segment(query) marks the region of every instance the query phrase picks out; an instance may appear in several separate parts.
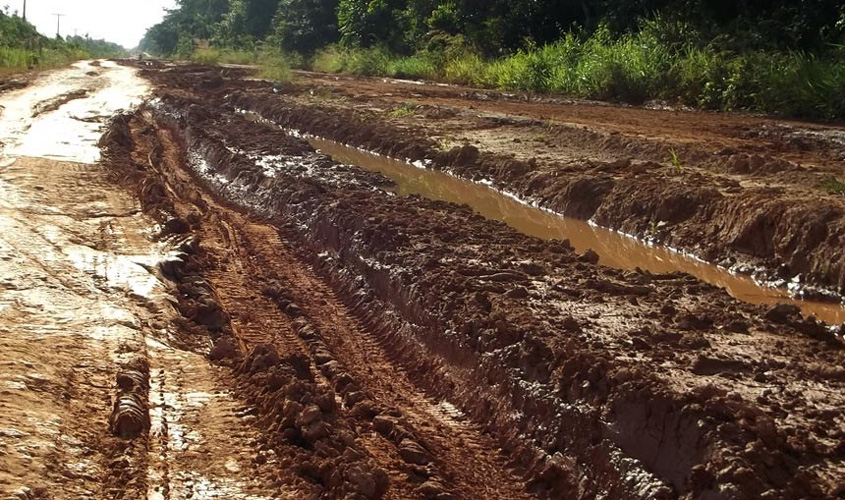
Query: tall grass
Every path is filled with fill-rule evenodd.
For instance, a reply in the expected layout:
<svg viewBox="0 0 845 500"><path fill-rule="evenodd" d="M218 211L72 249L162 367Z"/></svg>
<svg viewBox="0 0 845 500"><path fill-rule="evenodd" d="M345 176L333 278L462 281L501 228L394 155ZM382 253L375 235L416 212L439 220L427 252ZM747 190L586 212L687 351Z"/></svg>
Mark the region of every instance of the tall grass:
<svg viewBox="0 0 845 500"><path fill-rule="evenodd" d="M391 61L397 62L400 58L391 55L384 48L352 49L346 49L335 46L331 46L316 53L312 61L312 67L317 71L331 73L344 73L362 76L393 76Z"/></svg>
<svg viewBox="0 0 845 500"><path fill-rule="evenodd" d="M388 71L391 76L398 78L407 78L433 80L438 77L437 69L432 61L422 55L416 55L408 57L392 58L390 61Z"/></svg>
<svg viewBox="0 0 845 500"><path fill-rule="evenodd" d="M197 48L190 56L190 60L197 63L208 65L226 64L249 65L259 64L263 54L266 51L250 50L239 50L223 48L224 49L212 48Z"/></svg>
<svg viewBox="0 0 845 500"><path fill-rule="evenodd" d="M330 46L316 53L311 62L311 68L316 71L330 73L343 73L361 76L387 76L399 78L430 79L435 79L439 78L437 66L430 58L423 54L403 57L391 54L386 50L379 47L364 49L352 49Z"/></svg>
<svg viewBox="0 0 845 500"><path fill-rule="evenodd" d="M834 48L820 56L801 52L725 51L716 44L702 44L696 34L684 24L656 18L642 23L640 31L612 38L608 29L601 27L588 37L569 34L555 43L540 47L530 46L511 55L495 59L485 59L476 52L465 47L449 51L447 58L440 52L423 51L413 57L397 57L380 48L350 49L333 46L318 52L312 61L312 69L323 72L433 79L454 83L528 93L543 92L637 104L656 99L707 109L760 111L788 116L824 119L845 119L845 48Z"/></svg>
<svg viewBox="0 0 845 500"><path fill-rule="evenodd" d="M302 62L297 58L289 55L278 50L267 49L260 52L258 55L257 61L260 67L259 77L277 82L287 82L291 80L291 67L300 66Z"/></svg>
<svg viewBox="0 0 845 500"><path fill-rule="evenodd" d="M35 54L34 52L23 49L4 47L0 47L0 67L9 68L26 68L33 64L35 60Z"/></svg>
<svg viewBox="0 0 845 500"><path fill-rule="evenodd" d="M45 49L37 51L11 47L0 47L0 73L8 74L23 71L30 69L46 69L58 67L65 65L71 62L89 57L91 55L87 51L77 48L67 47L52 49Z"/></svg>
<svg viewBox="0 0 845 500"><path fill-rule="evenodd" d="M291 80L291 68L302 64L300 58L286 54L280 51L268 48L260 50L249 51L211 48L198 48L192 54L190 58L193 62L206 65L231 64L252 65L259 67L259 77L270 80L284 82Z"/></svg>
<svg viewBox="0 0 845 500"><path fill-rule="evenodd" d="M217 65L220 61L221 54L220 50L208 48L199 48L192 53L190 59L194 62L205 65Z"/></svg>

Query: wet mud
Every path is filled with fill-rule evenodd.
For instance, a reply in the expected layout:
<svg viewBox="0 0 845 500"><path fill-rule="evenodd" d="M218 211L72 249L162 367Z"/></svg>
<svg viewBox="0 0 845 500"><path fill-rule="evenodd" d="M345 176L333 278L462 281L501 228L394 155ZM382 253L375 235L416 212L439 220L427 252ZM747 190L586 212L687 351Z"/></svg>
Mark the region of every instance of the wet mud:
<svg viewBox="0 0 845 500"><path fill-rule="evenodd" d="M333 79L304 74L305 79L276 96L260 85L231 92L230 103L283 126L403 160L428 161L426 165L477 182L485 182L547 209L683 251L810 298L840 301L845 285L845 254L841 250L845 235L845 199L823 188L831 179L842 178L845 150L841 128L752 117L603 106L588 103L520 102L516 97L474 93L466 89L405 84L393 81Z"/></svg>
<svg viewBox="0 0 845 500"><path fill-rule="evenodd" d="M180 327L185 320L174 305L176 292L164 272L185 241L147 214L138 199L120 186L111 169L91 162L100 156L98 141L116 108L129 109L143 99L150 87L131 70L106 61L80 64L34 77L25 91L11 91L0 96L0 139L4 146L0 153L0 347L5 355L0 365L0 498L70 499L269 498L285 492L250 478L259 433L242 414L245 403L234 395L232 371L211 364L204 355L211 340ZM53 103L38 107L42 112L32 117L33 104Z"/></svg>
<svg viewBox="0 0 845 500"><path fill-rule="evenodd" d="M195 66L165 67L145 72L157 84L157 98L138 111L115 120L104 138L106 164L140 199L146 213L191 241L165 270L176 288L183 330L215 341L208 355L233 371L237 396L249 402L248 415L262 432L254 476L300 498L835 498L844 492L845 458L841 390L845 380L841 334L788 306L751 306L685 274L612 269L599 264L594 252L577 253L567 241L541 241L454 204L392 194L388 178L337 162L279 129L279 125L359 137L346 142L418 161L432 151L431 140L378 123L363 125L357 116L273 96L265 86ZM490 165L487 156L472 147L461 147L434 159L452 168ZM500 169L517 187L527 176L518 161ZM242 108L259 113L273 124L245 119ZM618 190L615 180L596 192ZM574 194L592 191L592 180ZM602 204L582 208L598 213ZM499 182L487 169L482 176Z"/></svg>
<svg viewBox="0 0 845 500"><path fill-rule="evenodd" d="M624 270L642 269L654 273L682 272L691 274L705 282L724 288L734 297L745 302L764 304L790 303L800 307L805 316L813 315L819 320L835 326L845 322L845 306L834 302L805 300L795 300L788 289L761 285L750 277L735 273L657 244L652 244L576 219L565 217L525 203L509 194L499 192L484 183L473 183L443 172L411 164L321 139L308 137L309 144L340 162L381 173L396 183L395 192L400 195L411 195L469 205L473 210L488 218L502 221L523 233L545 239L569 240L574 248L580 252L592 250L597 253L601 264Z"/></svg>
<svg viewBox="0 0 845 500"><path fill-rule="evenodd" d="M28 85L27 79L24 77L16 76L18 77L0 79L0 94L8 91L21 89Z"/></svg>

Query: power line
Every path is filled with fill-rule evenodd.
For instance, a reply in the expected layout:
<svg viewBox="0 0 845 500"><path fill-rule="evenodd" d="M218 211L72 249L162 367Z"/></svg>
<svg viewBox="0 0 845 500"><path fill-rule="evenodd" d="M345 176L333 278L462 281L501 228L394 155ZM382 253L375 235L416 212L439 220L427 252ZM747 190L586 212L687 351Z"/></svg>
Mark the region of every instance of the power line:
<svg viewBox="0 0 845 500"><path fill-rule="evenodd" d="M57 17L57 38L61 37L60 36L60 21L61 17L65 17L67 15L61 14L55 14L55 13L51 15L53 15Z"/></svg>

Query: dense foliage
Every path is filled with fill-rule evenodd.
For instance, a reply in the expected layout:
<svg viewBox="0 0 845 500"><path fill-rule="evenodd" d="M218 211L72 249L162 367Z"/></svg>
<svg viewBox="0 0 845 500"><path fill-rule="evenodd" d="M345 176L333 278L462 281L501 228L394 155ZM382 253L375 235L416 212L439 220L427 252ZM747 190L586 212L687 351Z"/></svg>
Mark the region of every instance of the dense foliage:
<svg viewBox="0 0 845 500"><path fill-rule="evenodd" d="M119 45L101 40L94 40L87 37L76 36L65 39L52 39L43 36L30 24L15 14L11 14L7 11L0 11L0 70L8 71L39 67L50 67L85 58L101 58L122 56L126 51Z"/></svg>
<svg viewBox="0 0 845 500"><path fill-rule="evenodd" d="M532 0L248 0L179 0L161 24L149 29L141 48L162 55L190 56L199 47L238 51L273 50L299 54L318 70L431 78L524 91L547 91L634 102L660 98L713 109L753 109L824 118L845 118L845 9L841 0Z"/></svg>
<svg viewBox="0 0 845 500"><path fill-rule="evenodd" d="M601 26L606 26L614 36L639 29L639 19L658 15L691 27L702 43L715 41L725 48L812 50L843 41L843 5L841 0L616 0L394 0L178 0L176 8L170 11L162 23L151 29L144 41L144 48L170 54L198 39L214 41L218 44L245 47L267 38L288 50L311 51L339 40L346 46L382 46L393 52L409 54L422 49L439 35L462 35L469 44L489 56L513 51L532 43L539 46L555 42L571 31L591 33Z"/></svg>

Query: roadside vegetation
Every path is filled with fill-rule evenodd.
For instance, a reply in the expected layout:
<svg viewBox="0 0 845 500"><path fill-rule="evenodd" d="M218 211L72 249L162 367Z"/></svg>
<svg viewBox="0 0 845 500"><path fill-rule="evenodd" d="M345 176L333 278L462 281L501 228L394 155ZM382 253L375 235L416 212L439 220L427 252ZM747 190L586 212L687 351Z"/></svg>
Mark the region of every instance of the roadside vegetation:
<svg viewBox="0 0 845 500"><path fill-rule="evenodd" d="M234 65L256 65L260 67L259 76L269 80L284 82L291 79L291 65L302 66L302 62L278 49L269 47L250 51L242 50L207 48L196 48L187 58L197 63L207 65L229 64Z"/></svg>
<svg viewBox="0 0 845 500"><path fill-rule="evenodd" d="M637 104L655 100L713 110L749 110L789 116L836 120L845 118L845 9L838 0L750 2L725 2L717 0L644 0L636 2L609 2L605 0L493 0L481 3L466 0L180 0L162 23L149 30L141 48L160 55L189 58L206 63L260 63L266 72L278 66L285 75L290 67L335 73L427 79L523 93L548 93ZM212 48L196 48L198 39Z"/></svg>
<svg viewBox="0 0 845 500"><path fill-rule="evenodd" d="M37 32L34 26L25 21L15 13L10 13L8 7L0 13L0 75L15 73L31 69L43 69L61 66L80 59L91 58L118 57L126 54L124 49L118 45L100 40L93 40L87 37L69 37L65 39L50 39Z"/></svg>

